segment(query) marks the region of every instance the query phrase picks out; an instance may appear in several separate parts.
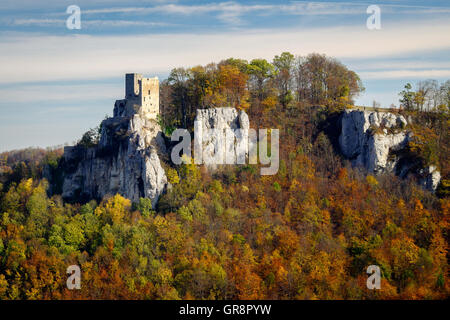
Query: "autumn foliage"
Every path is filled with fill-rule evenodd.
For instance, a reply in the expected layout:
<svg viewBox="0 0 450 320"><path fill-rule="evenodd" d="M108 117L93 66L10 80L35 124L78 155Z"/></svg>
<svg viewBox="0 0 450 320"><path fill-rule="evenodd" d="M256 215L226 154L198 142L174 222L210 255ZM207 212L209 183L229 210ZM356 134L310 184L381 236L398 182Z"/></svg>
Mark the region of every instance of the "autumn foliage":
<svg viewBox="0 0 450 320"><path fill-rule="evenodd" d="M52 168L57 174L57 154L45 153L32 163L21 158L7 163L1 175L0 194L0 299L440 299L449 297L448 260L447 256L450 203L448 196L437 196L422 189L411 179L403 180L391 174L372 176L350 166L335 149L336 115L361 90L357 76L336 61L319 55L312 55L298 60L286 53L274 58L273 64L259 58L249 62L231 58L218 64L173 71L161 94L165 124L190 127L196 107L231 106L247 110L253 127L280 128L280 168L275 176L261 176L256 165L225 166L216 172L208 172L203 166L166 164L170 187L153 210L148 198L134 203L118 194L85 203L65 203L58 193L57 182L43 179L44 168ZM66 268L74 264L80 266L82 274L81 290L68 290ZM366 286L368 265L379 265L382 275L381 290L369 290ZM425 156L422 138L419 134L411 152ZM444 169L448 154L442 152L430 158ZM425 143L430 134L423 128ZM440 131L432 127L433 134L440 135Z"/></svg>

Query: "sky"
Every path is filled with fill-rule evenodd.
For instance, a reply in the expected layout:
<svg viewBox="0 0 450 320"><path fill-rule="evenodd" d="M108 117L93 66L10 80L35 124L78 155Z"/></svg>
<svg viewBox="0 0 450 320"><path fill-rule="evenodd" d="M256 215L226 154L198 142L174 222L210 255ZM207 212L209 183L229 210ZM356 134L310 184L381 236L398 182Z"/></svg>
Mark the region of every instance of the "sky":
<svg viewBox="0 0 450 320"><path fill-rule="evenodd" d="M374 100L386 107L399 104L398 94L406 83L414 83L431 78L443 82L450 79L450 0L340 1L287 1L265 0L247 1L129 0L0 0L0 151L30 147L48 147L75 142L88 129L97 126L106 115L111 115L115 100L124 98L124 74L133 72L141 73L148 77L158 76L161 80L166 79L172 68L202 65L231 57L247 59L264 58L271 61L275 55L285 51L302 56L315 52L335 57L360 75L366 90L356 101L356 105L371 105ZM368 30L366 21L372 15L366 11L370 5L378 5L380 9L381 30ZM66 10L73 4L81 9L81 29L68 29L66 23L70 15Z"/></svg>

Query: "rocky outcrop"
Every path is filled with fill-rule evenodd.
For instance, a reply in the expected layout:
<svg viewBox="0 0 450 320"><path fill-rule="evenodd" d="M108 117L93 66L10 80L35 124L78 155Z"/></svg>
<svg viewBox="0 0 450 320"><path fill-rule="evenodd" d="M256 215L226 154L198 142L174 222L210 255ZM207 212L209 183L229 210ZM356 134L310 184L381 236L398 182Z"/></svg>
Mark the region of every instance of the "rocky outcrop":
<svg viewBox="0 0 450 320"><path fill-rule="evenodd" d="M239 111L234 108L229 107L227 108L197 109L196 119L195 117L196 126L195 130L200 131L201 135L202 157L204 162L209 169L216 169L218 164L244 164L248 154L248 146L249 122L248 115L242 110Z"/></svg>
<svg viewBox="0 0 450 320"><path fill-rule="evenodd" d="M161 165L158 153L165 152L164 140L158 124L154 121L135 115L131 117L113 117L103 121L100 141L98 146L93 148L86 148L82 146L65 147L63 160L65 171L62 196L66 199L88 199L95 198L100 199L108 195L113 195L117 193L133 201L138 201L140 197L151 198L153 206L156 204L167 183L165 172Z"/></svg>
<svg viewBox="0 0 450 320"><path fill-rule="evenodd" d="M63 199L79 201L93 199L101 199L106 196L118 193L134 202L138 201L142 197L150 198L154 207L167 184L167 178L164 170L161 165L160 156L166 154L166 147L161 129L157 122L149 116L141 105L137 104L128 113L118 112L118 104L124 100L118 100L115 105L114 116L106 119L102 122L99 143L93 147L86 147L81 145L65 147L62 163L64 178L62 188ZM133 99L129 103L136 103ZM159 93L153 92L156 97Z"/></svg>
<svg viewBox="0 0 450 320"><path fill-rule="evenodd" d="M341 151L345 157L349 158L354 166L360 166L365 168L370 172L377 174L385 172L393 172L402 177L412 174L416 175L420 184L427 189L433 191L436 189L440 179L440 175L435 167L423 168L416 168L416 164L405 158L405 152L412 135L410 132L405 129L408 123L402 115L398 115L388 112L365 111L355 110L346 110L342 117L341 128L341 134L339 138L339 143Z"/></svg>
<svg viewBox="0 0 450 320"><path fill-rule="evenodd" d="M427 167L419 170L419 173L421 177L419 180L419 184L426 189L431 190L436 190L441 179L441 175L440 173L435 166L429 166Z"/></svg>
<svg viewBox="0 0 450 320"><path fill-rule="evenodd" d="M394 152L405 148L410 138L410 134L402 130L407 124L406 120L402 115L397 116L391 113L383 112L374 112L346 110L343 115L342 120L342 131L339 140L342 153L348 158L352 160L352 164L356 166L365 166L370 172L379 173L386 171L392 171L397 161L396 157L389 157Z"/></svg>

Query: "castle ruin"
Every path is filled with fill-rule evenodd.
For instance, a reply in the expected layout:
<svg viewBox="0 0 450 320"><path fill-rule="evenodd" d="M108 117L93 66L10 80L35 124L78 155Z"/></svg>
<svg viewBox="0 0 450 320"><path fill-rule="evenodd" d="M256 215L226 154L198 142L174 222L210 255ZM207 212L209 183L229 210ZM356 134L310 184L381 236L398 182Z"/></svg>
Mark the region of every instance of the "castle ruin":
<svg viewBox="0 0 450 320"><path fill-rule="evenodd" d="M62 197L68 201L81 201L93 199L99 200L118 193L134 202L138 202L141 197L150 198L154 207L167 184L167 178L158 154L164 155L166 151L165 141L160 127L156 120L159 110L159 78L145 78L140 74L131 73L125 75L125 99L117 100L114 106L114 116L102 120L100 138L97 145L89 147L83 145L69 146L64 147L63 165L64 177L62 189Z"/></svg>
<svg viewBox="0 0 450 320"><path fill-rule="evenodd" d="M138 114L148 119L155 119L159 113L159 81L157 77L151 78L145 78L141 75L143 74L131 73L125 75L125 99L117 100L114 106L114 117L122 117L133 116L134 114Z"/></svg>

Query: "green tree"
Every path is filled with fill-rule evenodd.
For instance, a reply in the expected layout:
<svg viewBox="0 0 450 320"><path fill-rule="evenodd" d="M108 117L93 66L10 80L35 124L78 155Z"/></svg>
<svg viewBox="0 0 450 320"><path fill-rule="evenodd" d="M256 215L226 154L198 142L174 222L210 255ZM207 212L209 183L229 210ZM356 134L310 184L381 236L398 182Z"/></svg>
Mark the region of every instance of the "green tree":
<svg viewBox="0 0 450 320"><path fill-rule="evenodd" d="M411 91L412 87L413 86L409 83L407 83L404 87L405 90L401 91L399 95L400 95L401 99L399 101L404 108L409 111L412 111L414 108L414 96L415 96L414 92Z"/></svg>
<svg viewBox="0 0 450 320"><path fill-rule="evenodd" d="M280 101L285 108L292 99L291 91L292 73L293 71L295 56L288 52L283 52L280 56L276 55L273 60L273 64L275 67L277 72L276 79L279 90L279 95Z"/></svg>
<svg viewBox="0 0 450 320"><path fill-rule="evenodd" d="M251 80L256 90L257 96L260 102L264 99L264 86L266 82L274 76L275 72L275 67L265 59L253 59L248 66L247 69L251 77Z"/></svg>
<svg viewBox="0 0 450 320"><path fill-rule="evenodd" d="M100 127L95 127L97 128L92 128L85 132L82 137L78 144L85 147L93 147L97 145L99 141L100 135L99 130L100 132Z"/></svg>
<svg viewBox="0 0 450 320"><path fill-rule="evenodd" d="M151 199L147 198L142 198L141 196L138 203L133 206L135 206L135 210L138 210L141 214L144 217L148 217L155 214L155 212L153 211Z"/></svg>

